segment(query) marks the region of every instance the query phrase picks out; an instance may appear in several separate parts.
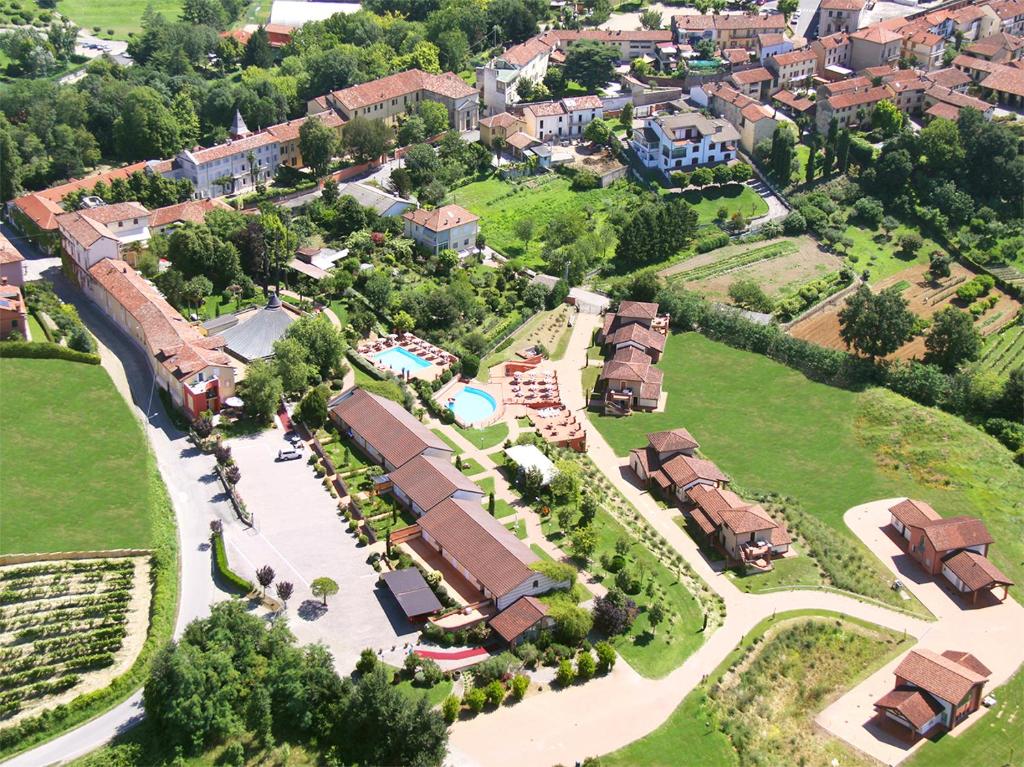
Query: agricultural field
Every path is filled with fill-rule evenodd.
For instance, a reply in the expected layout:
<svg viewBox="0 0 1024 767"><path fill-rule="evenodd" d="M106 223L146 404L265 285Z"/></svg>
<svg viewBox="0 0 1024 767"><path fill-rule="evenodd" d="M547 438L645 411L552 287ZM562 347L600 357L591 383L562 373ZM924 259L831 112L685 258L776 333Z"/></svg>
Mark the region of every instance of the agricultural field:
<svg viewBox="0 0 1024 767"><path fill-rule="evenodd" d="M105 687L133 663L147 634L150 598L148 558L127 558L36 562L0 567L0 725L10 726L42 709L65 703L82 694Z"/></svg>
<svg viewBox="0 0 1024 767"><path fill-rule="evenodd" d="M945 516L964 514L982 518L999 543L992 547L992 558L1015 582L1024 579L1024 541L1019 530L1019 509L1024 507L1024 470L1013 462L1012 454L992 438L958 418L917 404L881 388L857 393L810 381L798 372L757 354L737 350L693 333L669 335L664 358L664 389L669 393L665 413L635 414L627 418L591 416L591 421L620 457L646 442L646 433L683 426L696 437L705 456L716 462L743 493L777 492L792 498L831 533L827 542L838 554L818 564L887 591L889 572L850 534L841 517L848 508L873 499L907 496L924 499ZM849 572L850 557L863 553L863 565Z"/></svg>
<svg viewBox="0 0 1024 767"><path fill-rule="evenodd" d="M728 301L728 287L739 279L753 279L770 298L783 298L793 293L806 283L839 269L844 264L837 256L823 251L811 237L782 238L766 243L729 246L696 256L660 273L674 281L686 282L687 287L715 301Z"/></svg>
<svg viewBox="0 0 1024 767"><path fill-rule="evenodd" d="M152 508L160 500L154 497L150 481L151 462L142 429L101 366L51 359L7 359L0 359L4 395L0 400L0 421L4 436L0 443L0 495L4 502L4 522L0 553L20 553L150 547L152 540Z"/></svg>
<svg viewBox="0 0 1024 767"><path fill-rule="evenodd" d="M975 277L975 272L957 262L951 265L951 276L934 283L926 275L928 268L927 264L917 264L888 277L872 287L875 292L894 286L909 303L909 309L919 317L928 318L948 306L967 309L967 304L956 297L956 289ZM838 314L843 305L841 302L790 328L791 335L829 348L846 349L840 335ZM995 286L988 295L996 297L995 303L976 318L976 327L983 336L991 335L1012 321L1021 308L1021 303ZM917 336L891 355L889 359L921 359L925 354L924 336Z"/></svg>
<svg viewBox="0 0 1024 767"><path fill-rule="evenodd" d="M1000 332L989 334L983 349L982 355L977 364L980 369L992 372L1001 375L1007 375L1011 371L1024 364L1024 324L1018 322L1008 327L1004 327Z"/></svg>

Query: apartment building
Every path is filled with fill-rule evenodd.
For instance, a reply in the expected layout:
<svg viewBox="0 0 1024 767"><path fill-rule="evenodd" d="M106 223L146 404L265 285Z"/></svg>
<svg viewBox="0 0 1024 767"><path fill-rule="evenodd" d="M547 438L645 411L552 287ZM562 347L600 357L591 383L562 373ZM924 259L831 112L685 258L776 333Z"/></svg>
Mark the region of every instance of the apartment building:
<svg viewBox="0 0 1024 767"><path fill-rule="evenodd" d="M854 127L869 119L876 105L883 100L895 101L895 92L888 84L861 90L850 90L817 102L816 123L819 132L826 133L833 118L837 119L839 128Z"/></svg>
<svg viewBox="0 0 1024 767"><path fill-rule="evenodd" d="M810 44L809 48L816 56L816 73L820 76L825 76L827 68L836 67L845 69L850 67L851 50L852 46L848 34L841 32L816 39Z"/></svg>
<svg viewBox="0 0 1024 767"><path fill-rule="evenodd" d="M858 72L866 68L884 65L894 65L898 63L903 45L903 36L878 24L850 34L849 38L851 46L850 59L850 68Z"/></svg>
<svg viewBox="0 0 1024 767"><path fill-rule="evenodd" d="M766 67L774 76L774 88L787 88L795 84L801 84L813 77L817 68L817 57L814 51L807 49L801 49L771 57L767 60Z"/></svg>
<svg viewBox="0 0 1024 767"><path fill-rule="evenodd" d="M819 36L826 36L838 32L844 32L848 33L858 31L860 24L860 18L864 5L864 0L821 0L818 7L818 24L817 31Z"/></svg>
<svg viewBox="0 0 1024 767"><path fill-rule="evenodd" d="M645 167L658 169L667 175L676 170L692 170L698 166L727 162L736 158L737 146L741 135L727 120L706 117L696 112L683 112L671 115L659 115L647 118L642 129L634 131L630 143Z"/></svg>
<svg viewBox="0 0 1024 767"><path fill-rule="evenodd" d="M129 248L145 246L150 238L149 224L150 212L136 201L94 207L60 214L57 219L63 250L77 268L79 278L83 277L93 265L104 259L120 260Z"/></svg>
<svg viewBox="0 0 1024 767"><path fill-rule="evenodd" d="M403 214L404 224L404 236L414 240L421 246L435 254L446 249L464 252L474 247L479 230L479 218L460 206L452 204L432 210L420 209L407 211Z"/></svg>
<svg viewBox="0 0 1024 767"><path fill-rule="evenodd" d="M734 72L728 77L728 82L738 91L752 99L759 101L766 100L773 86L774 76L766 67L758 67Z"/></svg>
<svg viewBox="0 0 1024 767"><path fill-rule="evenodd" d="M672 30L677 43L693 45L703 39L712 39L720 49L731 48L758 49L758 35L784 35L786 31L786 22L781 14L765 15L696 15L672 16Z"/></svg>
<svg viewBox="0 0 1024 767"><path fill-rule="evenodd" d="M758 101L750 98L723 82L713 82L691 89L691 99L702 105L706 105L712 113L727 120L739 133L741 149L751 154L759 141L771 139L777 123L770 109Z"/></svg>
<svg viewBox="0 0 1024 767"><path fill-rule="evenodd" d="M530 104L523 106L521 113L527 134L544 142L556 141L564 139L580 139L587 127L592 121L603 117L603 102L598 96L581 96L583 97L566 98L559 101Z"/></svg>

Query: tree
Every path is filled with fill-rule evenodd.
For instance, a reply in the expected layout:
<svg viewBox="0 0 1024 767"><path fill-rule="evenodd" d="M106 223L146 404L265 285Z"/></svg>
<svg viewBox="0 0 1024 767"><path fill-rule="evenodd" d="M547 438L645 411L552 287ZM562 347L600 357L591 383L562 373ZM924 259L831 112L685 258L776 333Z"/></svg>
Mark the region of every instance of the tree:
<svg viewBox="0 0 1024 767"><path fill-rule="evenodd" d="M325 315L306 315L301 317L289 326L284 338L296 340L306 351L307 360L323 381L330 378L332 373L338 370L347 345L339 332Z"/></svg>
<svg viewBox="0 0 1024 767"><path fill-rule="evenodd" d="M933 281L949 277L951 273L951 265L952 261L949 255L940 250L934 250L930 257L929 274Z"/></svg>
<svg viewBox="0 0 1024 767"><path fill-rule="evenodd" d="M287 608L287 604L293 594L294 588L293 583L286 581L279 581L275 588L278 599L280 599L286 610Z"/></svg>
<svg viewBox="0 0 1024 767"><path fill-rule="evenodd" d="M368 119L361 116L355 116L346 124L343 134L343 145L352 155L357 162L366 162L375 161L383 155L387 150L391 140L391 129L381 121Z"/></svg>
<svg viewBox="0 0 1024 767"><path fill-rule="evenodd" d="M570 534L571 547L574 555L585 562L589 561L596 548L597 542L597 536L593 526L589 525L584 527L579 527L573 530Z"/></svg>
<svg viewBox="0 0 1024 767"><path fill-rule="evenodd" d="M484 687L484 692L487 704L496 707L501 703L505 696L506 692L504 686L500 680L494 679Z"/></svg>
<svg viewBox="0 0 1024 767"><path fill-rule="evenodd" d="M313 170L314 174L317 178L324 178L327 174L332 160L337 153L338 147L338 138L336 133L321 120L315 117L310 117L302 125L299 130L299 147L304 163Z"/></svg>
<svg viewBox="0 0 1024 767"><path fill-rule="evenodd" d="M315 431L326 423L328 416L327 403L328 397L324 386L316 386L309 390L304 396L300 402L296 412L299 418L306 426Z"/></svg>
<svg viewBox="0 0 1024 767"><path fill-rule="evenodd" d="M231 464L225 468L224 472L225 478L230 485L235 486L240 482L241 476L240 467L236 464Z"/></svg>
<svg viewBox="0 0 1024 767"><path fill-rule="evenodd" d="M245 413L257 423L269 423L278 408L283 392L283 386L272 365L264 360L255 360L248 365L245 378L238 385L239 394L243 400Z"/></svg>
<svg viewBox="0 0 1024 767"><path fill-rule="evenodd" d="M623 107L620 113L618 120L620 124L628 129L632 128L632 124L634 109L632 102L627 102Z"/></svg>
<svg viewBox="0 0 1024 767"><path fill-rule="evenodd" d="M513 234L523 243L524 249L528 247L533 235L534 229L534 222L532 217L523 217L515 221L513 225Z"/></svg>
<svg viewBox="0 0 1024 767"><path fill-rule="evenodd" d="M317 374L317 369L308 363L309 353L305 346L296 339L285 337L280 339L273 344L273 364L282 383L283 390L287 393L296 393L304 391L308 386L311 379Z"/></svg>
<svg viewBox="0 0 1024 767"><path fill-rule="evenodd" d="M746 278L737 280L729 285L728 294L734 304L748 310L758 312L770 312L774 304L755 279Z"/></svg>
<svg viewBox="0 0 1024 767"><path fill-rule="evenodd" d="M256 67L264 69L268 69L273 66L275 55L270 43L268 34L264 26L260 25L250 36L246 43L243 58L244 65L248 67Z"/></svg>
<svg viewBox="0 0 1024 767"><path fill-rule="evenodd" d="M320 577L313 580L311 584L311 592L313 596L322 598L322 605L327 606L327 597L336 595L339 590L338 584L330 578L326 577Z"/></svg>
<svg viewBox="0 0 1024 767"><path fill-rule="evenodd" d="M887 239L891 238L891 233L900 226L899 220L892 216L884 216L880 223Z"/></svg>
<svg viewBox="0 0 1024 767"><path fill-rule="evenodd" d="M523 674L518 674L511 679L510 693L513 700L518 701L523 699L529 687L529 677Z"/></svg>
<svg viewBox="0 0 1024 767"><path fill-rule="evenodd" d="M461 701L454 695L448 695L442 703L442 714L446 723L451 724L455 722L458 717L459 712L461 708Z"/></svg>
<svg viewBox="0 0 1024 767"><path fill-rule="evenodd" d="M399 146L408 146L424 142L427 137L426 128L425 124L422 118L416 115L409 115L402 123L399 129L397 138Z"/></svg>
<svg viewBox="0 0 1024 767"><path fill-rule="evenodd" d="M119 113L113 124L114 145L118 148L119 155L125 160L134 161L173 156L182 148L180 130L174 116L154 89L146 86L137 86L127 93Z"/></svg>
<svg viewBox="0 0 1024 767"><path fill-rule="evenodd" d="M786 123L780 122L774 130L771 145L770 164L772 174L782 185L788 185L791 179L793 162L795 155L795 145L796 137L792 128Z"/></svg>
<svg viewBox="0 0 1024 767"><path fill-rule="evenodd" d="M609 126L604 120L596 118L584 129L584 138L592 143L602 145L607 143L611 133Z"/></svg>
<svg viewBox="0 0 1024 767"><path fill-rule="evenodd" d="M974 321L971 315L952 306L949 306L932 316L932 324L925 339L925 362L936 365L947 373L954 373L962 363L975 360L980 356L983 340L974 325Z"/></svg>
<svg viewBox="0 0 1024 767"><path fill-rule="evenodd" d="M47 32L47 39L50 44L57 59L61 61L68 61L74 54L75 46L79 28L68 19L63 18L51 22Z"/></svg>
<svg viewBox="0 0 1024 767"><path fill-rule="evenodd" d="M743 183L753 178L753 169L748 163L739 162L727 167L730 169L731 181L735 183Z"/></svg>
<svg viewBox="0 0 1024 767"><path fill-rule="evenodd" d="M722 164L714 167L712 171L715 185L724 185L730 183L732 180L732 172L729 166Z"/></svg>
<svg viewBox="0 0 1024 767"><path fill-rule="evenodd" d="M907 260L911 260L915 258L917 253L923 245L923 239L920 234L913 232L908 232L900 237L898 243L898 255Z"/></svg>
<svg viewBox="0 0 1024 767"><path fill-rule="evenodd" d="M439 102L427 100L419 101L419 103L416 108L416 113L424 122L427 137L431 137L445 132L449 126L449 115L446 107Z"/></svg>
<svg viewBox="0 0 1024 767"><path fill-rule="evenodd" d="M469 42L465 33L459 29L448 29L440 34L435 41L438 48L440 66L446 71L458 72L464 69L468 61L471 52Z"/></svg>
<svg viewBox="0 0 1024 767"><path fill-rule="evenodd" d="M201 275L196 275L185 282L182 291L182 297L190 308L197 309L213 291L213 286L210 280Z"/></svg>
<svg viewBox="0 0 1024 767"><path fill-rule="evenodd" d="M915 321L914 315L907 309L908 305L899 292L890 288L874 295L866 285L862 284L847 300L846 305L839 311L840 334L848 348L853 348L873 359L880 356L885 356L895 351L911 337Z"/></svg>
<svg viewBox="0 0 1024 767"><path fill-rule="evenodd" d="M696 211L682 199L668 200L660 199L641 204L627 220L620 230L615 256L627 265L639 266L665 260L685 247L696 231L697 217Z"/></svg>
<svg viewBox="0 0 1024 767"><path fill-rule="evenodd" d="M838 134L836 148L836 158L838 169L840 173L846 173L849 167L850 151L850 134L848 129L844 127Z"/></svg>
<svg viewBox="0 0 1024 767"><path fill-rule="evenodd" d="M266 590L273 582L276 576L276 574L272 567L265 565L256 570L256 578L261 587L263 596L266 594Z"/></svg>
<svg viewBox="0 0 1024 767"><path fill-rule="evenodd" d="M872 113L871 120L872 127L880 131L884 137L890 137L895 135L901 128L903 124L903 116L896 105L890 101L884 99L876 105Z"/></svg>
<svg viewBox="0 0 1024 767"><path fill-rule="evenodd" d="M475 687L464 693L463 702L473 713L477 713L481 712L486 704L486 695L483 689Z"/></svg>
<svg viewBox="0 0 1024 767"><path fill-rule="evenodd" d="M585 681L593 677L596 670L596 663L593 656L589 650L584 649L577 658L576 667L576 672L577 678Z"/></svg>
<svg viewBox="0 0 1024 767"><path fill-rule="evenodd" d="M690 174L690 183L699 187L702 188L714 182L714 173L710 168L704 167L699 167Z"/></svg>
<svg viewBox="0 0 1024 767"><path fill-rule="evenodd" d="M810 185L814 181L817 162L816 159L818 143L816 134L812 134L808 141L809 149L805 171L805 183Z"/></svg>
<svg viewBox="0 0 1024 767"><path fill-rule="evenodd" d="M787 22L791 16L797 9L799 5L799 0L779 0L777 7L778 12L783 14Z"/></svg>
<svg viewBox="0 0 1024 767"><path fill-rule="evenodd" d="M566 78L577 82L588 91L595 91L604 86L612 79L618 54L608 46L594 40L577 40L569 46L564 67Z"/></svg>
<svg viewBox="0 0 1024 767"><path fill-rule="evenodd" d="M656 10L648 8L641 12L640 17L640 23L643 29L652 30L657 30L661 28L662 24L662 14Z"/></svg>
<svg viewBox="0 0 1024 767"><path fill-rule="evenodd" d="M666 611L660 602L654 602L648 609L647 613L648 621L651 627L651 634L656 635L657 626L662 623L666 616Z"/></svg>
<svg viewBox="0 0 1024 767"><path fill-rule="evenodd" d="M608 636L613 636L624 633L631 627L637 612L636 604L623 593L617 589L610 589L605 596L596 598L594 602L593 615L595 627Z"/></svg>
<svg viewBox="0 0 1024 767"><path fill-rule="evenodd" d="M561 687L566 687L572 684L576 677L576 673L570 660L563 658L560 662L556 672L556 681Z"/></svg>

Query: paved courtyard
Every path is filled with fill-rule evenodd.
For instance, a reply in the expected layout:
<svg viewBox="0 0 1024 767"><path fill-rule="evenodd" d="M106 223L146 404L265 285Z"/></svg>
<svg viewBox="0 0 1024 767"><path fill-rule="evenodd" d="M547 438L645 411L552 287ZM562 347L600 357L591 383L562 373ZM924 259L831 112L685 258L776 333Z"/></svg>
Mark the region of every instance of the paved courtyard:
<svg viewBox="0 0 1024 767"><path fill-rule="evenodd" d="M228 441L243 476L238 487L249 511L254 514L254 528L246 528L236 517L225 521L225 539L232 568L244 577L255 579L255 569L269 563L278 579L294 583L294 594L287 608L290 627L302 643L322 641L333 653L340 673L349 674L364 647L382 650L388 662L401 662L404 643L416 641L416 630L408 623L389 593L376 588L378 574L366 561L371 549L358 546L353 536L347 532L344 518L338 515L337 501L329 495L306 461L311 452L305 447L302 460L275 462L277 451L287 446L280 426L252 436ZM313 580L326 575L339 583L340 593L328 599L327 610L320 609L309 588Z"/></svg>

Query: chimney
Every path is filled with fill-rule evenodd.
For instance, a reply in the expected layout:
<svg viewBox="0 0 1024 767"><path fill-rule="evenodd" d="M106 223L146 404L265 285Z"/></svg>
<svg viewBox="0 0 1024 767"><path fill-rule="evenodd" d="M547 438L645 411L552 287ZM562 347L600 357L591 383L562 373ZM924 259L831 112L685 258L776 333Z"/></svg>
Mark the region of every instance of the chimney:
<svg viewBox="0 0 1024 767"><path fill-rule="evenodd" d="M5 286L8 284L8 279L6 276L2 276L1 278L0 276L0 285Z"/></svg>

